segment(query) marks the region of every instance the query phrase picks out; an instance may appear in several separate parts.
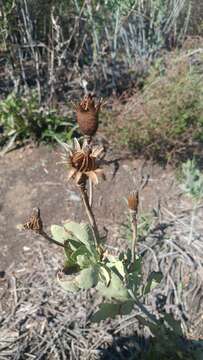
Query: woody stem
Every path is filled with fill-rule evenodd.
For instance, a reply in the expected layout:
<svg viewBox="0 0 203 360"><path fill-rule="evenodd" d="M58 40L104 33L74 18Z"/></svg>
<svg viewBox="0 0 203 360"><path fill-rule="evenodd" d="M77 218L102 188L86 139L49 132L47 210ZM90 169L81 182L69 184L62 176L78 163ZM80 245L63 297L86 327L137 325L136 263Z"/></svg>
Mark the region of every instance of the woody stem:
<svg viewBox="0 0 203 360"><path fill-rule="evenodd" d="M89 179L89 203L90 207L92 207L93 199L93 184L91 179Z"/></svg>
<svg viewBox="0 0 203 360"><path fill-rule="evenodd" d="M89 221L93 231L94 236L95 244L97 247L99 244L99 234L95 218L90 205L89 200L87 193L87 189L82 186L80 186L81 195L85 208Z"/></svg>
<svg viewBox="0 0 203 360"><path fill-rule="evenodd" d="M131 220L132 236L132 242L131 255L132 253L131 263L134 264L135 260L136 249L137 245L137 212L133 211L131 213Z"/></svg>
<svg viewBox="0 0 203 360"><path fill-rule="evenodd" d="M43 231L45 230L41 230L37 232L39 233L37 234L39 234L51 243L53 243L64 248L64 244L57 241L52 238L45 232Z"/></svg>

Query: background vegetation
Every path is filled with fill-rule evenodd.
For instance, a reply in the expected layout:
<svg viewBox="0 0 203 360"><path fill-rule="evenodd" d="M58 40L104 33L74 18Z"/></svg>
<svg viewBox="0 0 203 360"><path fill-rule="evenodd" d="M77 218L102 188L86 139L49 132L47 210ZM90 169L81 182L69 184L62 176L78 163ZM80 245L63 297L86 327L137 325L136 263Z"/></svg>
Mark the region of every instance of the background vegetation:
<svg viewBox="0 0 203 360"><path fill-rule="evenodd" d="M87 81L87 87L100 95L107 96L113 94L122 95L124 91L133 88L141 89L144 85L143 101L145 105L142 110L131 107L131 115L127 114L127 119L136 118L136 125L129 120L119 135L118 140L120 144L126 144L131 151L138 152L146 148L147 154L156 158L158 153L160 158L169 159L177 146L177 139L181 134L180 147L191 134L193 141L202 142L202 126L201 97L202 91L197 68L193 69L193 64L203 60L192 57L188 59L178 57L170 62L170 71L163 55L175 48L180 48L188 35L197 36L191 42L190 47L198 48L203 28L203 10L201 1L175 0L154 0L144 1L136 0L114 1L104 0L100 1L58 0L35 1L31 0L5 0L0 3L0 88L3 100L9 95L8 99L1 106L1 128L0 141L3 145L13 133L17 140L28 139L30 135L46 141L60 137L59 132L70 131L68 138L72 134L74 123L64 126L64 114L55 109L59 103L65 104L68 117L72 116L72 109L70 101L78 98L82 91L82 80ZM33 122L21 120L24 107L29 110L28 119L32 118ZM162 91L164 85L164 95L158 107L158 99ZM8 107L14 119L8 118ZM132 131L127 136L132 123ZM35 97L33 106L33 89ZM22 95L24 100L18 100ZM151 64L155 64L151 70ZM11 92L15 93L10 97Z"/></svg>
<svg viewBox="0 0 203 360"><path fill-rule="evenodd" d="M144 83L142 91L136 91L128 100L126 104L117 106L115 114L114 114L116 121L112 122L111 116L105 123L107 127L106 131L111 133L115 141L119 146L123 145L129 149L134 153L144 155L149 158L151 157L160 161L184 160L190 157L197 156L201 156L202 151L203 131L203 80L202 76L203 72L203 55L202 48L189 51L184 50L172 52L169 59L167 54L156 61L150 69L149 74Z"/></svg>

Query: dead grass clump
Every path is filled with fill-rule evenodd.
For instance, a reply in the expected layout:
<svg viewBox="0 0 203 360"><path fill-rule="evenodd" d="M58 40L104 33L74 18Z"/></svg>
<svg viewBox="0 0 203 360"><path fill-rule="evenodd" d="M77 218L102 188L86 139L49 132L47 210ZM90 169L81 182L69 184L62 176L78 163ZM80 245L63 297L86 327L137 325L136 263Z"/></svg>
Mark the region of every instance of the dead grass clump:
<svg viewBox="0 0 203 360"><path fill-rule="evenodd" d="M115 133L115 125L117 130L115 140L129 149L134 153L141 154L147 157L166 162L173 160L182 160L191 155L200 153L203 139L203 88L202 84L203 52L201 48L193 51L177 53L172 54L170 58L166 57L158 60L151 69L150 73L146 81L142 92L136 92L125 105L117 106L116 113L117 120L113 122L109 121L107 125L113 129L111 132Z"/></svg>

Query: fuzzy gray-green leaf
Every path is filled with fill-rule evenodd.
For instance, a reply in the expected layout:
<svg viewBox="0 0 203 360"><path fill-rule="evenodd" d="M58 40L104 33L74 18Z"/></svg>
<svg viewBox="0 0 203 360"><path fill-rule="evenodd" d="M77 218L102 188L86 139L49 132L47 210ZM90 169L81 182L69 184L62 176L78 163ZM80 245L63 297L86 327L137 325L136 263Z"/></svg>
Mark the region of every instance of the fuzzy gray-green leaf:
<svg viewBox="0 0 203 360"><path fill-rule="evenodd" d="M91 321L94 322L98 322L102 320L104 320L108 318L115 318L117 314L118 315L125 315L129 314L132 310L134 305L134 302L132 301L127 301L123 303L104 303L100 305L100 309L92 316Z"/></svg>
<svg viewBox="0 0 203 360"><path fill-rule="evenodd" d="M104 303L100 305L100 309L92 316L91 321L94 322L99 322L108 318L115 318L115 317L119 312L119 304L108 303Z"/></svg>
<svg viewBox="0 0 203 360"><path fill-rule="evenodd" d="M55 240L59 242L64 244L64 241L68 239L68 234L65 230L64 227L57 225L52 225L51 228L51 232L52 236L54 239Z"/></svg>
<svg viewBox="0 0 203 360"><path fill-rule="evenodd" d="M98 280L98 267L94 266L91 266L91 267L81 270L79 274L76 278L75 281L79 288L84 289L88 289L93 287L97 284Z"/></svg>
<svg viewBox="0 0 203 360"><path fill-rule="evenodd" d="M109 286L107 286L101 281L99 281L97 285L97 289L101 294L107 298L111 299L115 299L121 301L125 301L129 299L129 295L128 291L123 282L121 278L112 270L111 271L111 280Z"/></svg>
<svg viewBox="0 0 203 360"><path fill-rule="evenodd" d="M95 250L93 233L91 227L87 224L81 224L74 222L69 222L65 224L64 225L64 226L67 231L72 233L80 242L84 244L91 253L95 253L93 254L96 255Z"/></svg>
<svg viewBox="0 0 203 360"><path fill-rule="evenodd" d="M78 292L80 289L76 282L75 281L75 275L63 275L62 277L58 275L57 276L57 280L60 285L63 289L64 290L68 292Z"/></svg>

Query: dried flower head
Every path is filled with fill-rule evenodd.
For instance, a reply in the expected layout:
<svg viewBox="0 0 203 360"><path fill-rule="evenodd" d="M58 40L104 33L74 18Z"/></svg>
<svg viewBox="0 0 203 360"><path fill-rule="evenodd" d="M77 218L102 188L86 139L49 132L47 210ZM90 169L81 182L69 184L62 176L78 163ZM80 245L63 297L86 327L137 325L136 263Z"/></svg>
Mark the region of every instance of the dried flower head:
<svg viewBox="0 0 203 360"><path fill-rule="evenodd" d="M77 121L81 131L84 135L91 136L93 136L96 132L98 128L98 118L99 112L101 105L101 99L96 105L94 99L94 95L90 94L87 95L85 95L83 99L76 108L76 111Z"/></svg>
<svg viewBox="0 0 203 360"><path fill-rule="evenodd" d="M28 230L32 230L38 233L42 231L43 229L43 225L42 220L40 216L40 209L38 208L33 208L33 210L32 214L28 220L23 226L23 229Z"/></svg>
<svg viewBox="0 0 203 360"><path fill-rule="evenodd" d="M94 184L98 184L98 176L104 176L104 172L99 166L99 157L103 151L103 147L99 146L95 146L89 145L86 140L81 147L77 139L74 139L73 144L73 149L69 149L69 157L68 161L71 168L69 172L68 179L74 178L78 185L81 181L85 181L88 178L90 178Z"/></svg>
<svg viewBox="0 0 203 360"><path fill-rule="evenodd" d="M129 195L127 201L128 199L128 206L129 210L137 213L138 209L139 201L139 195L137 190L136 192L134 192Z"/></svg>

